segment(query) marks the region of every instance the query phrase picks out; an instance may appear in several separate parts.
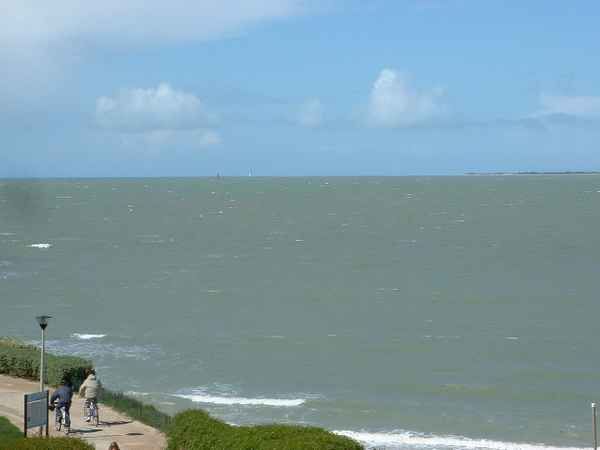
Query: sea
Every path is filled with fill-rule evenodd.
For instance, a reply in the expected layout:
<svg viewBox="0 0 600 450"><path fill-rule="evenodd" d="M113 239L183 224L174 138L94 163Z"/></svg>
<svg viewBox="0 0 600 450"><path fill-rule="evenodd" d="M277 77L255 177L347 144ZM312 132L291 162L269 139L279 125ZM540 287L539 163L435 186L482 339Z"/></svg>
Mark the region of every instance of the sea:
<svg viewBox="0 0 600 450"><path fill-rule="evenodd" d="M15 336L37 344L41 338L35 315L52 315L47 331L48 348L53 352L92 358L103 383L172 413L199 407L234 425L275 422L315 425L355 438L371 449L524 449L590 448L592 444L592 402L600 400L599 320L600 316L600 175L576 175L512 175L439 177L185 178L0 180L0 335Z"/></svg>

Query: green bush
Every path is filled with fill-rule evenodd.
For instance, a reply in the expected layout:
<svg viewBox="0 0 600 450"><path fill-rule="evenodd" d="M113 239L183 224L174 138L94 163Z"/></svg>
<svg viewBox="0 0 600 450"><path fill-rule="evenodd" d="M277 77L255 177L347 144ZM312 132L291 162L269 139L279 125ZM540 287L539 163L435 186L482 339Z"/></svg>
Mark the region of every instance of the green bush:
<svg viewBox="0 0 600 450"><path fill-rule="evenodd" d="M137 420L148 425L160 430L163 430L171 423L172 417L160 411L152 405L145 404L136 399L127 396L121 393L103 389L100 394L99 402L127 415L132 419Z"/></svg>
<svg viewBox="0 0 600 450"><path fill-rule="evenodd" d="M22 431L20 430L7 419L0 416L0 442L7 439L13 438L17 438L22 436Z"/></svg>
<svg viewBox="0 0 600 450"><path fill-rule="evenodd" d="M26 344L11 338L0 338L0 374L30 379L35 380L39 379L40 361L40 350L35 346ZM63 377L69 377L76 388L78 388L85 378L85 370L92 368L92 362L81 358L70 356L60 356L46 353L46 384L57 386Z"/></svg>
<svg viewBox="0 0 600 450"><path fill-rule="evenodd" d="M189 410L176 415L167 432L169 450L291 450L359 450L363 448L360 444L349 438L336 435L321 428L285 425L268 425L235 427L213 418L203 411L199 410Z"/></svg>
<svg viewBox="0 0 600 450"><path fill-rule="evenodd" d="M80 439L64 437L58 438L42 438L37 437L24 439L26 438L0 440L0 450L94 450L94 447Z"/></svg>

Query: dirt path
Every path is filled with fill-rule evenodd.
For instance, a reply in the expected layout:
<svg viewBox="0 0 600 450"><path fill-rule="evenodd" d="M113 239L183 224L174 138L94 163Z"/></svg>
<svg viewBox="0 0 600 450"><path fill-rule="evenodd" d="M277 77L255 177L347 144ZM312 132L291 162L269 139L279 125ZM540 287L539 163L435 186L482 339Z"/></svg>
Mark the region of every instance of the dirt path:
<svg viewBox="0 0 600 450"><path fill-rule="evenodd" d="M122 450L135 450L140 449L161 450L166 448L166 440L164 435L153 428L131 419L126 416L100 404L100 427L91 426L82 419L83 405L83 400L75 395L71 409L71 435L86 440L100 450L107 450L111 442L116 441ZM23 429L23 394L37 392L40 384L29 381L0 375L0 416L5 416L19 428ZM54 418L51 412L50 419L50 435L65 435L54 431ZM37 433L37 429L32 429L28 432L32 435Z"/></svg>

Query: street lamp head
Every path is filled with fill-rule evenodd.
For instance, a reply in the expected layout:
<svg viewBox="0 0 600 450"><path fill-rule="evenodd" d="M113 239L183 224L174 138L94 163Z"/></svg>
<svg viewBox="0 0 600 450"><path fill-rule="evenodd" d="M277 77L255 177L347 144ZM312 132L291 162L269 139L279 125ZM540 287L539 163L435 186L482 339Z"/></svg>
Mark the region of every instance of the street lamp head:
<svg viewBox="0 0 600 450"><path fill-rule="evenodd" d="M37 316L36 319L41 329L43 330L47 327L48 321L48 319L52 317L53 316L44 315L40 315L42 316Z"/></svg>

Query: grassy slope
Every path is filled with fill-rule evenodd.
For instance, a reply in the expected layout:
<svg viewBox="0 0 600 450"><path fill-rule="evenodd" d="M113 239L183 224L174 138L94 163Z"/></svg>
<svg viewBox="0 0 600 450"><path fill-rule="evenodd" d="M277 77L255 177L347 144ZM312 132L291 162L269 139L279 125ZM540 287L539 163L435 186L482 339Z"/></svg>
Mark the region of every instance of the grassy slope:
<svg viewBox="0 0 600 450"><path fill-rule="evenodd" d="M168 445L169 450L305 450L362 450L362 446L351 439L336 435L321 428L278 424L240 427L232 426L212 417L202 410L188 410L176 415L168 431Z"/></svg>
<svg viewBox="0 0 600 450"><path fill-rule="evenodd" d="M0 416L0 442L12 438L19 438L23 435L21 430L20 430L7 419Z"/></svg>

